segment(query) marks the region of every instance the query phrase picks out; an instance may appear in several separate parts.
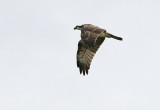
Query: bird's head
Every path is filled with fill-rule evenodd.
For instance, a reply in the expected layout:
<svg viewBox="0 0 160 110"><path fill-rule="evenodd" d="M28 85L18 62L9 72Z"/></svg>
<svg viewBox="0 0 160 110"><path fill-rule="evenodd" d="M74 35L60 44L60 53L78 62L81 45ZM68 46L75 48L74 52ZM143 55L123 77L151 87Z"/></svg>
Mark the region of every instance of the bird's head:
<svg viewBox="0 0 160 110"><path fill-rule="evenodd" d="M76 25L78 26L74 27L74 30L83 30L81 29L85 26L83 25Z"/></svg>

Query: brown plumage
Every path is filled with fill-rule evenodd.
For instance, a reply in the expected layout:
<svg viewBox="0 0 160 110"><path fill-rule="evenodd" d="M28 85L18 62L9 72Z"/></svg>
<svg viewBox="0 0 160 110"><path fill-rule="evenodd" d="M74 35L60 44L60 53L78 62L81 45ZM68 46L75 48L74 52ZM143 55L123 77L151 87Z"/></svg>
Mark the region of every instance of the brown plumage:
<svg viewBox="0 0 160 110"><path fill-rule="evenodd" d="M92 46L92 48L95 44L97 39L101 33L106 32L105 30L93 25L87 24L85 25L84 25L81 31L81 39L90 46Z"/></svg>
<svg viewBox="0 0 160 110"><path fill-rule="evenodd" d="M115 36L107 32L105 32L107 31L96 26L89 24L83 24L85 25L77 26L73 29L81 30L81 39L78 44L77 57L77 66L79 69L81 74L82 73L84 74L82 75L88 74L88 70L90 69L91 62L96 52L105 39L105 37L111 38L111 37L118 40L122 40L122 38Z"/></svg>

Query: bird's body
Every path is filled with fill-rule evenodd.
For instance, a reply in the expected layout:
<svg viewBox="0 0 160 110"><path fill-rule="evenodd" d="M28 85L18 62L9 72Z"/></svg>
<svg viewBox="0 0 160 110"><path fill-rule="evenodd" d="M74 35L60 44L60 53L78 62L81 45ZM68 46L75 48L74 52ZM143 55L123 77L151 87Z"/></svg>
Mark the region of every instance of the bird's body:
<svg viewBox="0 0 160 110"><path fill-rule="evenodd" d="M80 71L81 74L83 71L83 75L88 74L88 70L90 69L90 65L94 55L98 49L105 39L106 37L109 38L113 38L118 40L122 40L122 38L115 36L107 32L106 31L106 30L90 24L83 24L85 25L77 26L73 29L81 30L81 39L78 44L77 59L77 67L79 67Z"/></svg>

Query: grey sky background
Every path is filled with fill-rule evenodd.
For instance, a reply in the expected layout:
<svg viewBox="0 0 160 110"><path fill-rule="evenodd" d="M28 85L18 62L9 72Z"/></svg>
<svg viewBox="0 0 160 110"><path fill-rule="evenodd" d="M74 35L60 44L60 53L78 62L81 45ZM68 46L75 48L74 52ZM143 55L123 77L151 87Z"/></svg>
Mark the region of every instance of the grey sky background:
<svg viewBox="0 0 160 110"><path fill-rule="evenodd" d="M91 0L36 0L1 0L0 3L0 110L160 110L160 42L160 4L159 0L99 0L95 1ZM74 31L73 29L75 25L86 24L93 24L106 29L107 31L124 39L122 42L112 39L106 39L98 51L93 60L88 76L79 75L79 70L76 66L76 59L77 45L80 38L80 31Z"/></svg>

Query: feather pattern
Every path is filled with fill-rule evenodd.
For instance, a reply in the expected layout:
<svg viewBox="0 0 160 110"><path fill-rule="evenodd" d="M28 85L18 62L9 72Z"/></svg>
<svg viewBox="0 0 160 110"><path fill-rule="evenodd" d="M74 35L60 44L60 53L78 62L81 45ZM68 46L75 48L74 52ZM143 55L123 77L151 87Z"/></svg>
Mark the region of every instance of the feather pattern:
<svg viewBox="0 0 160 110"><path fill-rule="evenodd" d="M96 26L89 24L85 24L81 31L81 39L88 45L93 47L95 44L97 39L102 32L106 32L107 31Z"/></svg>
<svg viewBox="0 0 160 110"><path fill-rule="evenodd" d="M77 25L74 29L79 30L81 30L81 39L78 44L77 57L77 67L79 68L80 72L81 75L83 72L83 76L84 75L88 74L88 70L90 69L90 66L93 58L95 54L99 48L101 44L102 44L106 37L109 38L113 38L117 40L122 40L122 38L120 37L118 37L109 33L104 29L98 27L91 24L85 24L81 25Z"/></svg>
<svg viewBox="0 0 160 110"><path fill-rule="evenodd" d="M77 57L77 67L79 67L80 73L83 73L83 75L88 74L88 70L90 69L91 62L96 52L105 39L105 38L100 37L98 38L97 39L97 40L94 46L92 47L91 47L87 45L86 44L83 40L80 40L78 44Z"/></svg>

